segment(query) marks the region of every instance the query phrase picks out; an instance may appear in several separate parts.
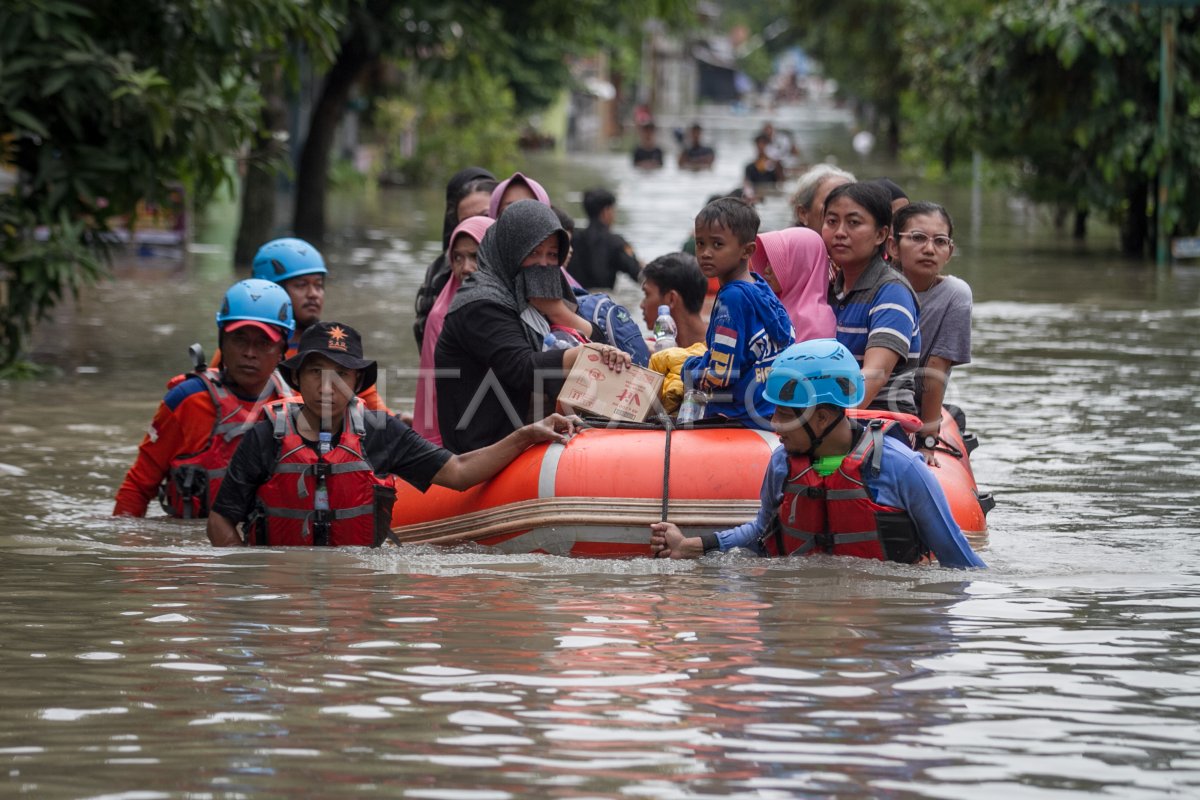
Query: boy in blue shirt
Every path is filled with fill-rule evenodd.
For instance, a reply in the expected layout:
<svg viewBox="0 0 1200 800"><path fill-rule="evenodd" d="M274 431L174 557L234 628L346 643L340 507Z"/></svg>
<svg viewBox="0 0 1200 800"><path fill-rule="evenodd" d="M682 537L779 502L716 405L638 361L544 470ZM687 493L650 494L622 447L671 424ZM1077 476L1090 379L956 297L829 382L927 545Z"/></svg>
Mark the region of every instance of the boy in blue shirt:
<svg viewBox="0 0 1200 800"><path fill-rule="evenodd" d="M687 359L682 372L685 385L698 387L712 394L704 416L721 417L764 430L769 429L774 406L763 397L763 387L775 357L794 341L794 331L786 310L765 281L750 270L749 264L756 247L759 217L751 206L737 198L721 197L705 206L695 219L696 256L705 277L718 279L720 286L711 314L706 336L707 354Z"/></svg>

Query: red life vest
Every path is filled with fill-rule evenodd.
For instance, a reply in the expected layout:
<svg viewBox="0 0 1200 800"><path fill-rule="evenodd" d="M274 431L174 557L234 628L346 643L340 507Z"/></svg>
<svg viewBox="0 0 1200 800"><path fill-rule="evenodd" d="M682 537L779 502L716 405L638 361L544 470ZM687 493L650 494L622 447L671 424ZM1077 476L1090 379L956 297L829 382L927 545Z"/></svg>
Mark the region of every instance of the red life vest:
<svg viewBox="0 0 1200 800"><path fill-rule="evenodd" d="M273 420L275 437L279 444L279 454L271 476L257 491L258 507L255 516L247 526L247 544L268 546L378 546L390 531L391 515L396 496L394 477L376 475L366 456L363 445L365 427L363 402L355 398L347 410L339 442L322 460L314 447L300 436L294 425L300 404L284 401L267 408L267 416ZM329 496L328 539L322 543L314 527L318 520L314 502L318 469L324 469L326 486Z"/></svg>
<svg viewBox="0 0 1200 800"><path fill-rule="evenodd" d="M166 481L159 489L159 501L165 511L173 517L188 519L207 517L229 463L244 434L260 417L265 404L293 395L277 371L273 372L264 392L264 397L254 401L240 399L223 385L220 370L210 368L203 371L180 375L168 382L168 390L190 377L199 377L207 391L215 412L214 426L202 450L178 455L171 460Z"/></svg>
<svg viewBox="0 0 1200 800"><path fill-rule="evenodd" d="M764 538L762 545L770 555L808 555L818 552L914 564L928 556L929 550L921 541L911 517L902 509L880 505L873 500L863 480L864 464L878 474L883 454L883 437L891 433L907 440L894 421L871 420L838 469L828 476L821 476L813 467L809 457L789 457L789 477L785 484L776 523Z"/></svg>

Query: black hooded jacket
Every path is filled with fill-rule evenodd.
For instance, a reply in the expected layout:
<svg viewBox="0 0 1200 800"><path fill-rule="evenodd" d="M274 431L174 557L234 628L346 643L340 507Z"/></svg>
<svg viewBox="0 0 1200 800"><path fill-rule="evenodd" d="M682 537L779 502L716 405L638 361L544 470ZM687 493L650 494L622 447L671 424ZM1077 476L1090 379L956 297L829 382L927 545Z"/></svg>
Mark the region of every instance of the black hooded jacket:
<svg viewBox="0 0 1200 800"><path fill-rule="evenodd" d="M523 261L541 242L553 235L560 236L560 255L566 254L566 235L551 208L528 199L511 205L483 237L478 254L478 271L467 277L451 303L435 353L438 420L444 446L457 454L495 443L522 425L554 410L554 401L563 381L563 350L542 351L520 316L528 302L519 292L517 277Z"/></svg>

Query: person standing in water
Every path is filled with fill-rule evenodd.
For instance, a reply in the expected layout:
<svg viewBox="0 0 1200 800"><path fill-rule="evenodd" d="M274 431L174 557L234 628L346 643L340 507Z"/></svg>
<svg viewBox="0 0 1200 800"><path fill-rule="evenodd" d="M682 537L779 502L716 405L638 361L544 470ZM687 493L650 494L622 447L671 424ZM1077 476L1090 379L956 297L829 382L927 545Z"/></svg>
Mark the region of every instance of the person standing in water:
<svg viewBox="0 0 1200 800"><path fill-rule="evenodd" d="M216 316L218 343L224 355L220 368L197 364L195 371L172 379L138 451L138 455L117 492L113 515L143 517L156 495L169 515L181 518L206 518L228 463L243 434L257 418L264 405L292 394L276 371L287 348L288 338L295 326L291 301L286 291L274 282L251 279L237 282L227 290Z"/></svg>
<svg viewBox="0 0 1200 800"><path fill-rule="evenodd" d="M731 529L687 538L673 522L651 524L651 555L679 559L747 547L765 555L813 555L821 553L907 563L921 563L931 552L945 568L983 568L987 565L975 554L952 515L945 494L920 455L913 452L897 423L874 419L864 426L844 413L860 404L865 386L856 361L844 345L830 338L794 344L777 358L767 379L766 396L775 406L772 425L782 443L770 459L760 492L761 506L755 519Z"/></svg>
<svg viewBox="0 0 1200 800"><path fill-rule="evenodd" d="M491 447L455 456L421 438L395 416L366 410L356 394L374 382L379 371L375 361L364 358L360 334L348 324L328 322L309 327L301 338L297 354L280 366L289 384L299 392L301 402L289 401L268 408L267 419L256 424L239 444L209 515L207 533L213 546L378 546L389 535L395 475L423 491L434 484L463 491L492 477L528 447L541 442L567 442L575 430L575 420L556 414L515 431Z"/></svg>

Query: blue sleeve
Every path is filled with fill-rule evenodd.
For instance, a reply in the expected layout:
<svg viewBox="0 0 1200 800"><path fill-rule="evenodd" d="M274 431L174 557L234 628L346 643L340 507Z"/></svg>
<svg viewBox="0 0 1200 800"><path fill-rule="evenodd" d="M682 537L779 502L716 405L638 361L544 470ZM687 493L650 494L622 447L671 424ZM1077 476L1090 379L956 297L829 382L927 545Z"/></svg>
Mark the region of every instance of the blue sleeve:
<svg viewBox="0 0 1200 800"><path fill-rule="evenodd" d="M918 312L911 292L900 283L888 283L881 287L876 294L868 314L868 336L865 348L882 347L900 354L901 364L915 351L919 352Z"/></svg>
<svg viewBox="0 0 1200 800"><path fill-rule="evenodd" d="M163 402L170 411L174 412L185 399L197 393L206 392L204 382L200 377L193 375L187 377L168 391L163 398Z"/></svg>
<svg viewBox="0 0 1200 800"><path fill-rule="evenodd" d="M986 568L986 564L975 554L953 517L943 490L921 456L893 439L884 438L886 452L881 473L873 478L868 477L867 484L877 503L905 509L913 520L923 541L933 552L942 566L953 568Z"/></svg>
<svg viewBox="0 0 1200 800"><path fill-rule="evenodd" d="M782 493L787 471L787 456L783 447L779 447L773 452L763 479L760 495L760 507L755 519L733 528L716 533L722 552L738 547L756 549L758 540L767 529L772 517L777 513L782 497Z"/></svg>

